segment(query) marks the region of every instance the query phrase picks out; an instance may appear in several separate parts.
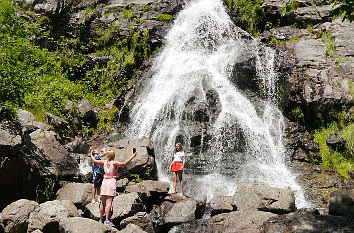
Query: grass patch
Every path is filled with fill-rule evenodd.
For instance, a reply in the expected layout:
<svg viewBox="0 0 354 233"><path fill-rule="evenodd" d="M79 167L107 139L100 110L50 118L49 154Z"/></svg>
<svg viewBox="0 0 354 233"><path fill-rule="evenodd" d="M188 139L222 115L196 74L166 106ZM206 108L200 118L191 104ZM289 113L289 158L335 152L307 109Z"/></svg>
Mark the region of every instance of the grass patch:
<svg viewBox="0 0 354 233"><path fill-rule="evenodd" d="M162 22L166 24L171 20L173 16L169 14L160 14L156 16L156 18L157 20Z"/></svg>

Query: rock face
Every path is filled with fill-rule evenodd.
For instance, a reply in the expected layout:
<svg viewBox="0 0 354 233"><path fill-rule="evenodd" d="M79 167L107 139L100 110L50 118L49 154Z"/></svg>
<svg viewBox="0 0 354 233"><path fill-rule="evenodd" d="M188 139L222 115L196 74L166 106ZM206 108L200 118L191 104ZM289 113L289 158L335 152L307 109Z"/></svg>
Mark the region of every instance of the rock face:
<svg viewBox="0 0 354 233"><path fill-rule="evenodd" d="M79 173L78 168L78 163L58 141L55 133L50 126L40 122L37 122L32 114L23 110L19 110L17 119L10 122L1 122L0 155L1 164L0 167L0 185L7 188L8 193L4 196L3 192L0 196L2 198L1 207L2 208L9 203L20 198L25 198L34 199L36 194L36 189L41 186L44 186L45 178L55 179L55 177L70 178L76 177Z"/></svg>
<svg viewBox="0 0 354 233"><path fill-rule="evenodd" d="M233 199L233 206L238 210L258 210L280 214L288 213L295 210L295 199L293 191L289 189L284 189L272 188L264 186L257 186L239 185Z"/></svg>

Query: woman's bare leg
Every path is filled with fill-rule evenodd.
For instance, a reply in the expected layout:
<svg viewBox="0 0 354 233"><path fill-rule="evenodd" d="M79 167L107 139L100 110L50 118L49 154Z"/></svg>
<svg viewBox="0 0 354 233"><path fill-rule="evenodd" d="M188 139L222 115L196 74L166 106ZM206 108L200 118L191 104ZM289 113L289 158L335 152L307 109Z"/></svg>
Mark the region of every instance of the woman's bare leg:
<svg viewBox="0 0 354 233"><path fill-rule="evenodd" d="M105 210L106 204L107 196L102 196L102 201L100 207L100 220L103 220L103 215Z"/></svg>
<svg viewBox="0 0 354 233"><path fill-rule="evenodd" d="M179 178L180 184L180 195L183 196L184 195L183 192L183 182L182 171L178 171L177 173Z"/></svg>
<svg viewBox="0 0 354 233"><path fill-rule="evenodd" d="M109 221L111 210L111 209L113 198L112 196L107 196L106 201L106 221Z"/></svg>
<svg viewBox="0 0 354 233"><path fill-rule="evenodd" d="M176 193L177 178L177 177L176 173L178 172L173 172L173 193L172 191L173 194Z"/></svg>

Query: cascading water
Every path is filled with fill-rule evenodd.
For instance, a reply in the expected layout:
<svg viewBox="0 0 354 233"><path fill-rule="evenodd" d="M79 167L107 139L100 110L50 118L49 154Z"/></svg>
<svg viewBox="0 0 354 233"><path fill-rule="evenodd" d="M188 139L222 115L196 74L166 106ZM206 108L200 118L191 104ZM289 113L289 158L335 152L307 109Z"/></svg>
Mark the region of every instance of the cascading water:
<svg viewBox="0 0 354 233"><path fill-rule="evenodd" d="M160 180L169 180L168 168L176 141L183 142L187 156L187 164L184 174L186 194L192 196L204 195L209 199L216 195L233 195L238 184L263 184L280 188L290 188L295 191L297 208L308 206L300 187L285 164L285 149L282 141L285 124L282 114L276 106L276 74L274 70L274 51L269 48L262 48L266 56L258 55L259 47L257 41L249 37L241 30L233 25L225 10L221 0L195 0L188 3L184 10L180 12L166 38L166 45L154 62L152 69L153 76L148 79L143 91L139 95L130 114L132 121L126 133L127 137L151 137L155 146L156 161ZM265 98L254 104L231 80L235 63L243 59L244 54L252 54L256 61L256 72L262 86Z"/></svg>

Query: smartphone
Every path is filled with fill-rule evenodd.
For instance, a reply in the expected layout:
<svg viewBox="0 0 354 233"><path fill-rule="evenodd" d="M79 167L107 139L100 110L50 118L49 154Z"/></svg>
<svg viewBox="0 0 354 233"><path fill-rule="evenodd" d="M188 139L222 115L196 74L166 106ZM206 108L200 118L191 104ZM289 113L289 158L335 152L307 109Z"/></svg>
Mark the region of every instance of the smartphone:
<svg viewBox="0 0 354 233"><path fill-rule="evenodd" d="M137 152L136 151L136 148L133 148L133 153Z"/></svg>

